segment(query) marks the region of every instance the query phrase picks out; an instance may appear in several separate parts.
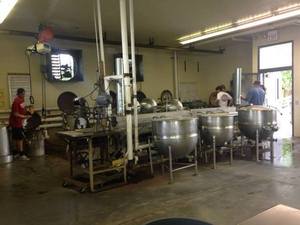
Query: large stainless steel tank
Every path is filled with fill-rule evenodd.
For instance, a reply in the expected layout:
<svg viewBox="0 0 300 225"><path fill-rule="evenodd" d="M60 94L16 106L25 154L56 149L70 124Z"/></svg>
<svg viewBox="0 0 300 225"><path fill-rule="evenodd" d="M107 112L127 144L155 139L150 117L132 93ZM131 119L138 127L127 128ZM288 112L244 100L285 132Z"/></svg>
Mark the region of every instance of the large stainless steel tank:
<svg viewBox="0 0 300 225"><path fill-rule="evenodd" d="M199 114L199 126L201 138L203 139L205 144L212 144L213 142L213 137L215 137L215 141L217 146L222 146L226 143L230 142L233 139L235 127L234 128L235 122L235 118L238 114L235 112L209 112L207 113L203 113Z"/></svg>
<svg viewBox="0 0 300 225"><path fill-rule="evenodd" d="M9 141L8 137L7 128L5 126L1 126L3 127L0 127L0 164L7 163L11 162L13 159L12 154L11 156L9 145Z"/></svg>
<svg viewBox="0 0 300 225"><path fill-rule="evenodd" d="M194 117L181 117L179 118L154 118L152 121L152 128L154 144L158 148L161 153L167 156L169 155L169 145L172 150L172 158L182 158L187 155L193 151L197 143L198 139L198 119Z"/></svg>
<svg viewBox="0 0 300 225"><path fill-rule="evenodd" d="M258 130L259 135L259 139L262 140L266 139L271 136L274 132L278 130L277 123L277 111L273 109L268 107L252 105L253 106L248 106L239 108L238 111L238 122L239 128L242 134L251 139L255 140L256 138L256 130Z"/></svg>

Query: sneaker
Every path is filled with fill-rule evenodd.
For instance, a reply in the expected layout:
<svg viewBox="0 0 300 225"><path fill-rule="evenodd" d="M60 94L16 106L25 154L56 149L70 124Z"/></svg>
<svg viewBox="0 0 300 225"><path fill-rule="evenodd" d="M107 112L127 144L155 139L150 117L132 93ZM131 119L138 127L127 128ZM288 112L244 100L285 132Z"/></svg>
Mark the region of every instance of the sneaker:
<svg viewBox="0 0 300 225"><path fill-rule="evenodd" d="M20 160L27 161L31 159L29 158L25 155L23 155L19 157Z"/></svg>

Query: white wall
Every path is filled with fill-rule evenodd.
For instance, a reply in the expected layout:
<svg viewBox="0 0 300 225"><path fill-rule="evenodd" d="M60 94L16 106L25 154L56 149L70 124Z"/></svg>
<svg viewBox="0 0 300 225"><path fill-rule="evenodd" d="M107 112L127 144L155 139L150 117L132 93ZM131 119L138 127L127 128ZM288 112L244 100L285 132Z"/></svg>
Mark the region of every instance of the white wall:
<svg viewBox="0 0 300 225"><path fill-rule="evenodd" d="M198 83L199 89L199 96L201 96L201 99L208 101L209 96L211 92L215 90L215 87L221 84L225 85L228 90L230 87L230 80L232 79L232 75L237 67L242 67L244 72L251 72L252 68L252 43L245 43L235 42L230 45L226 47L225 53L221 55L215 55L211 54L203 56L193 57L189 59L190 63L188 63L188 72L193 71L191 72L192 76L189 76L191 80L194 79ZM200 71L199 74L196 70L196 61L200 61ZM181 77L185 77L185 73L181 69ZM182 60L181 61L181 67L183 67Z"/></svg>
<svg viewBox="0 0 300 225"><path fill-rule="evenodd" d="M178 66L179 82L189 82L197 84L197 97L207 101L209 95L217 85L224 84L228 87L233 72L237 66L243 67L246 71L250 71L252 63L251 50L252 50L251 43L237 43L227 47L226 51L223 55L199 54L191 53L179 54ZM143 49L138 48L137 53L143 55L144 67L144 82L138 83L138 89L142 90L148 97L158 99L162 90L169 89L174 93L174 88L173 71L174 67L173 60L173 53L165 50ZM96 56L95 45L91 43L87 43L58 40L53 43L53 46L60 48L83 49L83 60L84 82L64 83L52 82L46 82L47 103L47 107L56 107L57 98L63 91L71 91L80 96L85 95L91 91L96 80ZM1 109L10 109L8 96L7 77L7 73L17 72L18 73L24 73L28 72L28 66L25 54L25 48L34 43L34 39L29 37L0 35L0 87L4 92L5 105ZM42 101L42 88L41 84L42 78L40 71L41 56L31 56L32 71L33 94L35 98L36 107L41 107ZM107 46L105 50L106 54L107 71L108 75L113 73L113 54L122 52L119 47L111 47ZM184 61L187 61L187 71L184 71ZM200 65L200 72L197 71L197 65L198 61Z"/></svg>
<svg viewBox="0 0 300 225"><path fill-rule="evenodd" d="M266 37L266 33L262 33L254 37L253 42L253 72L257 72L258 68L258 47L271 44L281 43L282 42L293 41L294 45L294 104L293 102L294 108L294 135L299 138L300 134L300 120L298 119L300 116L300 89L298 88L300 85L300 63L299 65L300 59L300 30L299 26L292 26L288 27L282 28L278 30L278 40L274 41L268 41Z"/></svg>

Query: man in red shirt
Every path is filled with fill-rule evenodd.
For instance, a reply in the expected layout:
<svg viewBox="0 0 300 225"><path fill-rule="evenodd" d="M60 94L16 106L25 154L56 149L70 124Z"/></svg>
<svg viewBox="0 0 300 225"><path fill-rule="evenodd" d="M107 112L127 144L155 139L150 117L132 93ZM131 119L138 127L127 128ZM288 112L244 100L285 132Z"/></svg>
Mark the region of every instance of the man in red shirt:
<svg viewBox="0 0 300 225"><path fill-rule="evenodd" d="M18 151L17 156L20 156L20 159L25 160L29 160L29 158L25 155L24 150L24 138L25 138L23 126L23 120L27 118L26 113L24 97L25 97L25 91L23 88L19 88L18 90L17 88L17 96L16 96L12 105L11 112L9 120L9 124L12 129L12 138L15 142L17 151Z"/></svg>

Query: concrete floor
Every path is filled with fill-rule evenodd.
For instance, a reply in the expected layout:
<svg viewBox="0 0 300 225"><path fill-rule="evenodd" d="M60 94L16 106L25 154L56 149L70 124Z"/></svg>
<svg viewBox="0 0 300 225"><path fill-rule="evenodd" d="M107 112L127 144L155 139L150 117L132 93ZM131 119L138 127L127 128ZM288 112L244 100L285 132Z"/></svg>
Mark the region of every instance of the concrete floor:
<svg viewBox="0 0 300 225"><path fill-rule="evenodd" d="M268 162L260 163L238 160L231 167L225 163L219 164L217 170L212 170L208 168L200 168L199 177L192 176L193 170L183 171L175 175L175 184L168 185L168 177L158 176L152 179L145 180L136 184L132 184L104 192L81 194L73 190L61 187L62 177L68 174L68 165L66 161L56 156L49 156L33 159L27 162L19 161L0 167L0 225L7 225L99 225L141 225L150 220L165 217L191 217L200 219L216 225L234 225L267 209L278 204L284 204L300 209L300 140L294 140L293 152L283 148L276 153L276 162L273 166Z"/></svg>

